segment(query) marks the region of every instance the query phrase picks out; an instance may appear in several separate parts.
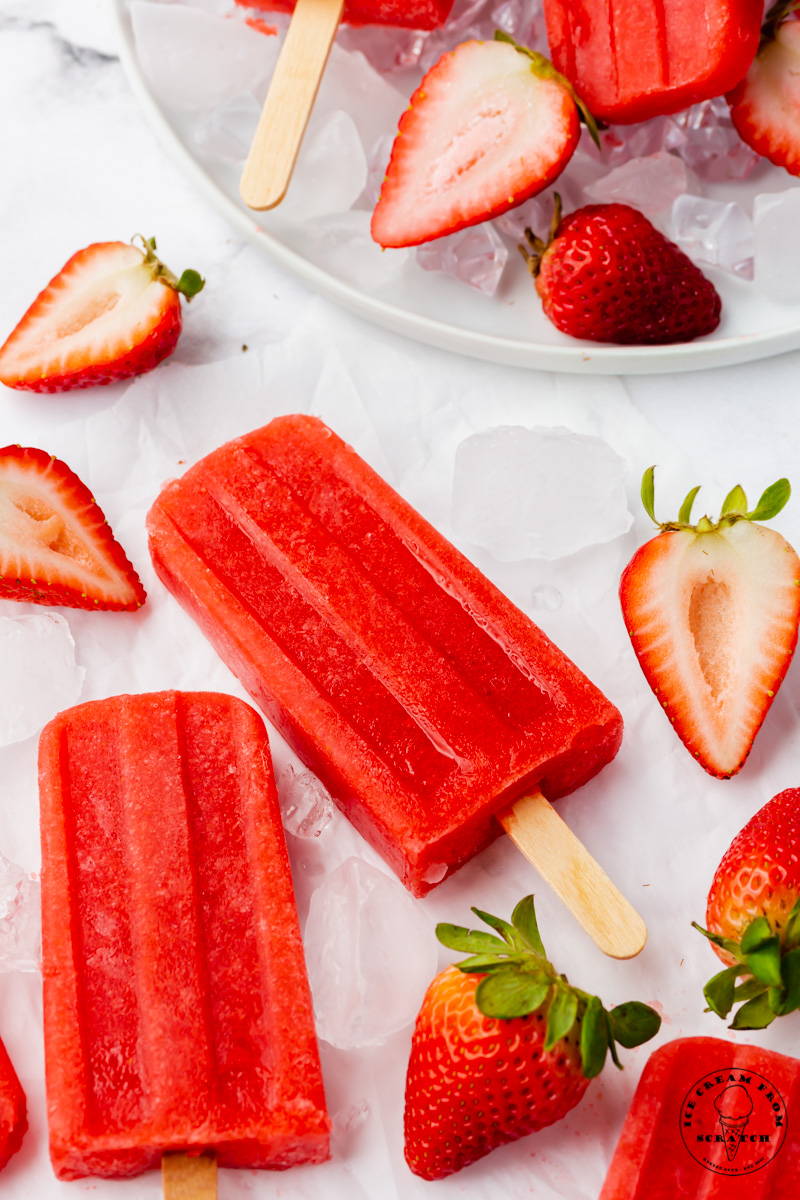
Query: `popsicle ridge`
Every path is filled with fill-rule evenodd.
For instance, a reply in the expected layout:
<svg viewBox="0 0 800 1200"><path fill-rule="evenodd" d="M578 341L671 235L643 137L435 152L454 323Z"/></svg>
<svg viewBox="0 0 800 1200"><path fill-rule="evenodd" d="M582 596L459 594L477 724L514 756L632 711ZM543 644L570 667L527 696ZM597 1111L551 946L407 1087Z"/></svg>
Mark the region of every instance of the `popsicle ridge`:
<svg viewBox="0 0 800 1200"><path fill-rule="evenodd" d="M194 693L164 693L92 702L61 714L43 731L40 753L43 856L42 896L48 1101L52 1162L59 1178L133 1175L158 1164L163 1150L215 1150L221 1166L278 1167L327 1158L328 1124L288 864L263 723L250 707L231 697Z"/></svg>
<svg viewBox="0 0 800 1200"><path fill-rule="evenodd" d="M220 448L163 490L148 516L152 555L160 577L195 618L276 725L329 788L353 823L373 842L415 894L426 892L444 863L452 870L500 833L492 815L537 781L549 796L560 796L586 780L617 752L622 722L616 710L534 625L318 419L289 416Z"/></svg>

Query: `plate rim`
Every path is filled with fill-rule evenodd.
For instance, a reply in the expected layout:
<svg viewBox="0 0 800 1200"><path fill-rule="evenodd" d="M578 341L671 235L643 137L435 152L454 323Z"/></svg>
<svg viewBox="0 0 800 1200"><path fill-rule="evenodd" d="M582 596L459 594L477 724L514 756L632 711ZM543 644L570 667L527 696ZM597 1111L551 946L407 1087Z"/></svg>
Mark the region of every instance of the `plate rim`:
<svg viewBox="0 0 800 1200"><path fill-rule="evenodd" d="M227 195L184 144L151 89L139 63L126 0L109 0L111 19L117 35L119 57L133 94L165 149L196 184L222 216L246 238L310 288L366 320L419 343L493 363L536 370L584 374L662 374L735 365L781 354L800 347L800 322L766 333L742 334L715 340L706 339L660 347L597 345L576 340L575 345L559 346L486 334L438 321L357 289L310 261L265 230Z"/></svg>

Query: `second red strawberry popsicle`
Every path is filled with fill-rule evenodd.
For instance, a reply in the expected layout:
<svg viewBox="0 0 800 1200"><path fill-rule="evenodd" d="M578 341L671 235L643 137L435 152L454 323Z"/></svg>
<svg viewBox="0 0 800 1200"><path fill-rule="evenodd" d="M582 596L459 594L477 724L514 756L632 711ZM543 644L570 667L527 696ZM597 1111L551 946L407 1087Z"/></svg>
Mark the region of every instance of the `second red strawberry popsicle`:
<svg viewBox="0 0 800 1200"><path fill-rule="evenodd" d="M162 1163L166 1198L215 1196L213 1151L222 1167L278 1169L328 1158L329 1127L291 879L264 723L249 705L224 694L167 692L94 701L63 712L42 731L39 756L42 846L42 910L45 1046L51 1159L58 1179L130 1177ZM174 1175L194 1175L195 1190L181 1190Z"/></svg>
<svg viewBox="0 0 800 1200"><path fill-rule="evenodd" d="M507 806L537 790L554 799L584 784L616 755L623 730L619 712L539 629L320 420L292 415L221 447L163 490L148 515L150 546L157 573L195 620L290 744L325 783L344 812L414 894L422 896L501 834L499 815L516 842L526 835ZM565 868L567 885L591 894L594 863L586 858ZM642 949L645 928L630 906L638 944L607 949L623 958ZM536 797L530 799L534 820L540 816Z"/></svg>

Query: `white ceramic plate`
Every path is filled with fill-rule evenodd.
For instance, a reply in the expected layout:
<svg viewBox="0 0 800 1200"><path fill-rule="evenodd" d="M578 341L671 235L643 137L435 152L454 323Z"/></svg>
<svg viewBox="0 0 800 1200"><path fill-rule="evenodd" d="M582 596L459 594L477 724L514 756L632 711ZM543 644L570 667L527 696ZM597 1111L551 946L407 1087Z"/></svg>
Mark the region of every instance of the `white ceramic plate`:
<svg viewBox="0 0 800 1200"><path fill-rule="evenodd" d="M238 196L239 169L198 150L191 139L195 116L167 107L154 95L139 63L125 0L110 0L119 32L120 57L138 101L168 151L237 230L315 290L370 321L424 343L503 364L546 370L587 373L662 373L734 364L770 356L800 347L800 304L780 305L768 300L749 283L712 268L707 270L723 300L723 320L711 337L687 344L662 347L617 347L577 341L560 333L547 320L521 261L508 266L498 294L492 298L436 272L409 271L373 293L358 289L314 261L313 248L304 243L302 230L280 220L279 211L254 215ZM757 171L757 180L712 188L716 198L732 198L748 206L755 193L783 190L792 183L785 172L771 167Z"/></svg>

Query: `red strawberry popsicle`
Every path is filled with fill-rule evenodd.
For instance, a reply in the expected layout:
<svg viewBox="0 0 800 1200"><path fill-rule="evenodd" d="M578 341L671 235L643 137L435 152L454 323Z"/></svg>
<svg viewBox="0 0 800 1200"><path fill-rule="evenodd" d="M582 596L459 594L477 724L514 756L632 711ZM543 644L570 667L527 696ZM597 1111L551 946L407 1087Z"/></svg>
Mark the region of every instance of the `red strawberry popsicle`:
<svg viewBox="0 0 800 1200"><path fill-rule="evenodd" d="M554 66L571 81L596 119L610 123L629 124L682 110L692 104L723 94L744 78L758 48L763 9L762 0L615 0L544 0L547 31Z"/></svg>
<svg viewBox="0 0 800 1200"><path fill-rule="evenodd" d="M598 1200L691 1200L796 1200L800 1167L800 1060L754 1046L709 1038L683 1038L658 1048L647 1061Z"/></svg>
<svg viewBox="0 0 800 1200"><path fill-rule="evenodd" d="M431 30L442 24L448 16L454 0L346 0L342 21L355 25L376 24L422 30ZM238 4L249 9L258 9L268 12L293 12L297 0L235 0Z"/></svg>
<svg viewBox="0 0 800 1200"><path fill-rule="evenodd" d="M563 796L591 778L616 755L622 732L621 714L545 635L319 419L305 416L283 417L214 451L162 491L148 515L151 553L159 576L198 624L284 736L329 788L342 810L415 895L423 895L499 835L502 826L532 860L607 954L628 958L644 946L645 927L543 798Z"/></svg>
<svg viewBox="0 0 800 1200"><path fill-rule="evenodd" d="M27 1128L26 1099L23 1091L3 1043L0 1040L0 1169L6 1165L10 1158L20 1147Z"/></svg>
<svg viewBox="0 0 800 1200"><path fill-rule="evenodd" d="M45 1047L51 1160L58 1179L132 1176L163 1163L167 1197L197 1194L171 1189L170 1175L177 1165L215 1171L212 1151L222 1167L279 1168L327 1159L329 1129L289 865L263 721L246 703L219 694L166 692L93 701L61 713L42 732L39 762L42 845L42 903Z"/></svg>

